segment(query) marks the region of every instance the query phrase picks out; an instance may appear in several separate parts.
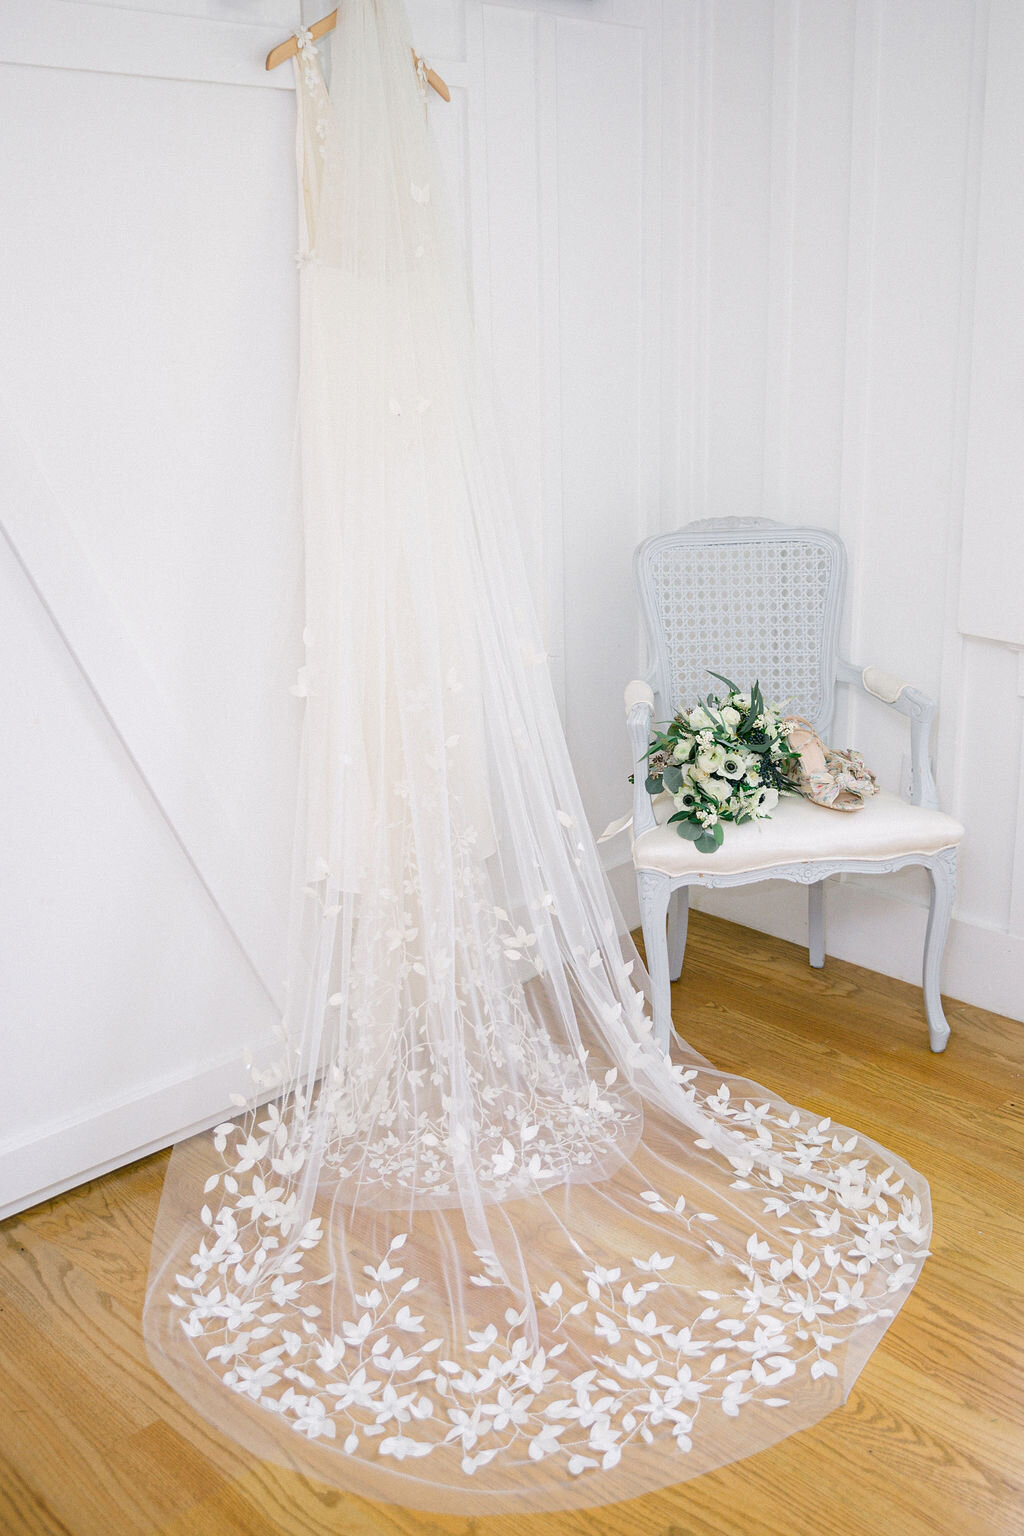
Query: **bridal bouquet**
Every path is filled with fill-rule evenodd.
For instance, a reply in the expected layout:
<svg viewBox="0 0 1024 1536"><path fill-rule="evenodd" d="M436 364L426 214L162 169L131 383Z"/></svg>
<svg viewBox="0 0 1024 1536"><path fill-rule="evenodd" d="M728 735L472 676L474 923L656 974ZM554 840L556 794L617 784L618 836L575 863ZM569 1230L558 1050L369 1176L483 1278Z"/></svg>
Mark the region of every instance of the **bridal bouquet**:
<svg viewBox="0 0 1024 1536"><path fill-rule="evenodd" d="M648 751L646 788L652 795L666 790L673 797L675 811L668 821L702 853L712 853L723 843L723 822L739 823L770 816L782 791L794 789L786 774L799 758L786 741L787 717L777 705L765 704L758 682L745 694L735 684L713 672L729 691L723 698L713 694L687 712L677 714L665 731L656 731Z"/></svg>

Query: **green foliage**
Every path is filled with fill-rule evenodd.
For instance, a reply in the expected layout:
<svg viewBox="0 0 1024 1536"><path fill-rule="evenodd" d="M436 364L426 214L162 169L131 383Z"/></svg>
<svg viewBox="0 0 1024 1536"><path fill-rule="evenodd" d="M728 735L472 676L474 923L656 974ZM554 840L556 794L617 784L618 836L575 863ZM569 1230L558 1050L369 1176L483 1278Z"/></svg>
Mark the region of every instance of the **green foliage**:
<svg viewBox="0 0 1024 1536"><path fill-rule="evenodd" d="M785 714L780 706L767 704L757 680L746 695L730 679L709 670L709 674L725 686L725 695L710 693L693 708L680 713L663 729L655 731L647 752L646 788L650 794L672 794L676 810L668 819L680 836L692 841L698 852L710 854L723 844L725 821L740 824L769 816L781 792L792 790L789 775L799 756L787 746Z"/></svg>

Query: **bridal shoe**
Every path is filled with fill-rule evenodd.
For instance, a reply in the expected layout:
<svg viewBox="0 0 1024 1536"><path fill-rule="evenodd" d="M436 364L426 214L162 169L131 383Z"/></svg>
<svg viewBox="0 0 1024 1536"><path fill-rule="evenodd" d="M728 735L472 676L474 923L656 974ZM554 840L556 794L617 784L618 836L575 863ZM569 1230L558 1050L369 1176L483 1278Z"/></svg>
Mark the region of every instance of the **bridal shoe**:
<svg viewBox="0 0 1024 1536"><path fill-rule="evenodd" d="M867 797L878 792L874 776L867 768L861 755L852 749L844 751L827 747L806 720L796 717L791 719L787 739L790 749L799 754L799 761L788 772L794 788L816 804L839 811L855 811L861 809Z"/></svg>

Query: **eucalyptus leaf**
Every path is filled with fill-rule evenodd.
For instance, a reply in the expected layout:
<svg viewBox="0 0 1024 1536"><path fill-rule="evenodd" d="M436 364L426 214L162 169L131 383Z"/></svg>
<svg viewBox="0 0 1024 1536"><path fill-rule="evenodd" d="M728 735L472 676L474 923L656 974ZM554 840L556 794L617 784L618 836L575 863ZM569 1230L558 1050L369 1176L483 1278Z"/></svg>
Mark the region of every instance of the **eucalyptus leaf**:
<svg viewBox="0 0 1024 1536"><path fill-rule="evenodd" d="M682 786L683 778L681 768L676 764L670 764L664 769L662 777L665 789L674 794L679 792Z"/></svg>
<svg viewBox="0 0 1024 1536"><path fill-rule="evenodd" d="M688 819L684 813L677 813L679 820L675 817L669 819L676 822L676 831L681 837L695 842L704 835L704 829L698 824Z"/></svg>

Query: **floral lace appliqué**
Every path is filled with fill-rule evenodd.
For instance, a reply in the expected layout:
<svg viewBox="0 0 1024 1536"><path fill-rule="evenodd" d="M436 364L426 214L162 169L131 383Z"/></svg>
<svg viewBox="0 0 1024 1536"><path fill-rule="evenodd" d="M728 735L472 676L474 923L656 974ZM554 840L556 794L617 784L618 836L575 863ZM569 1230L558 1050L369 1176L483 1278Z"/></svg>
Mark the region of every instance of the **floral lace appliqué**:
<svg viewBox="0 0 1024 1536"><path fill-rule="evenodd" d="M326 1241L320 1217L307 1220L296 1234L297 1198L273 1177L289 1165L288 1131L275 1108L254 1130L226 1122L215 1134L225 1153L225 1173L211 1176L206 1189L223 1188L223 1202L202 1212L206 1234L172 1297L187 1336L204 1342L206 1357L228 1387L279 1415L303 1436L339 1441L346 1453L403 1460L457 1447L467 1475L498 1457L562 1458L573 1477L614 1466L631 1448L670 1434L680 1453L690 1452L708 1414L739 1415L752 1401L773 1410L787 1406L787 1384L800 1375L816 1382L838 1375L831 1353L860 1328L892 1315L891 1298L912 1283L926 1254L922 1207L892 1170L855 1157L857 1137L844 1141L797 1111L784 1118L768 1104L733 1104L725 1087L696 1095L706 1112L747 1135L751 1157L734 1159L735 1188L762 1190L763 1222L743 1243L725 1238L715 1213L691 1209L686 1196L652 1188L639 1195L645 1209L665 1220L665 1251L640 1252L611 1267L582 1263L577 1274L537 1287L529 1306L509 1306L499 1323L468 1330L460 1345L431 1333L415 1302L423 1280L403 1263L408 1234L400 1233L362 1269L365 1289L354 1293L352 1314L329 1321L319 1302L331 1273L312 1279L305 1267ZM686 1262L672 1246L684 1237L692 1263L695 1244L717 1260L718 1285L697 1291L676 1278ZM495 1255L482 1252L469 1284L487 1291L504 1284ZM798 1160L813 1173L803 1182L779 1171ZM586 1369L565 1369L569 1349L590 1356ZM273 1255L284 1239L295 1245L283 1261Z"/></svg>

